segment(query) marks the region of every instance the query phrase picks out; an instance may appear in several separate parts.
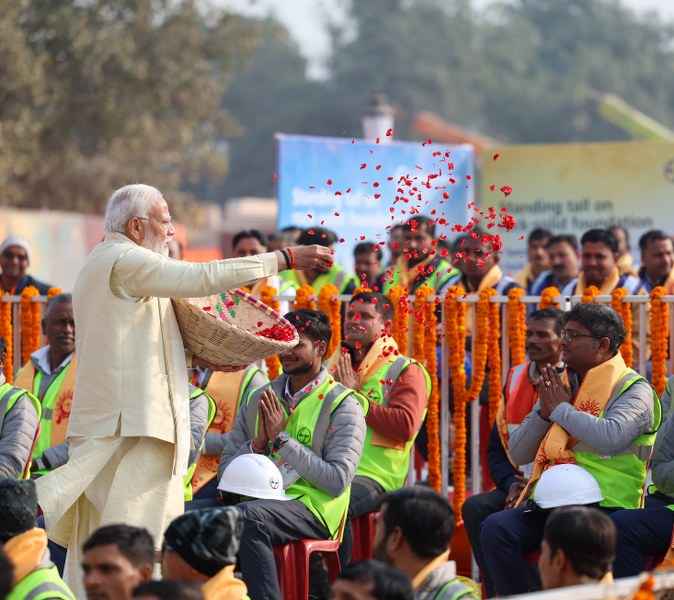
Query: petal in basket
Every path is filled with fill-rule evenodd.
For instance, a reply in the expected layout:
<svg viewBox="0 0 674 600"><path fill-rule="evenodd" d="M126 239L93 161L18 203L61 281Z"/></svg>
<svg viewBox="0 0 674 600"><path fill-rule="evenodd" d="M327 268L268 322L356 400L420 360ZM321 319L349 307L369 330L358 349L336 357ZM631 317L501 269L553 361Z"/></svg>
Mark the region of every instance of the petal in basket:
<svg viewBox="0 0 674 600"><path fill-rule="evenodd" d="M299 340L297 331L289 322L268 306L239 288L202 298L171 299L185 346L196 356L220 366L247 365L281 352L296 345Z"/></svg>

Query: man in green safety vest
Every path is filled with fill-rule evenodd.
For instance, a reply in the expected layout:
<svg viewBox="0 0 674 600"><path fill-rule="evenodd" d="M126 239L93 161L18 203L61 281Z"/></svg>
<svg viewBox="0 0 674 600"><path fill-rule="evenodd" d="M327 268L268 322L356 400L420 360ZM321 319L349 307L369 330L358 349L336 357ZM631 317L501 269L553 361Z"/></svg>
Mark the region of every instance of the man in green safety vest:
<svg viewBox="0 0 674 600"><path fill-rule="evenodd" d="M391 492L384 496L377 522L374 540L374 558L402 570L411 580L415 600L458 600L462 598L476 600L481 597L476 583L457 576L455 562L449 560L451 540L455 529L455 518L453 510L447 499L433 489L422 486L414 486Z"/></svg>
<svg viewBox="0 0 674 600"><path fill-rule="evenodd" d="M510 436L509 451L516 465L535 461L532 474L515 508L491 515L482 524L480 540L486 564L499 595L504 596L529 592L523 555L540 547L544 527L549 511L537 510L525 514L527 503L544 469L551 465L571 463L583 468L596 479L603 497L599 508L608 511L641 506L649 459L662 414L660 401L657 394L647 380L626 366L619 350L627 335L621 316L609 306L591 303L579 303L567 313L561 337L562 359L568 367L561 376L551 364L543 368L538 401L519 427ZM568 490L569 496L576 490Z"/></svg>
<svg viewBox="0 0 674 600"><path fill-rule="evenodd" d="M28 476L32 449L37 432L41 414L40 401L32 394L24 389L13 386L6 381L3 371L7 358L7 343L4 338L0 336L0 478L20 478Z"/></svg>
<svg viewBox="0 0 674 600"><path fill-rule="evenodd" d="M330 321L325 313L306 309L289 312L285 317L299 332L299 343L279 355L284 373L269 384L252 392L237 415L231 435L222 453L218 478L235 457L247 453L264 454L276 463L283 476L283 486L290 501L259 499L240 504L244 514L244 525L239 556L242 574L252 600L276 599L281 597L272 547L305 538L324 539L339 539L348 507L350 487L361 457L366 426L362 406L366 401L356 393L334 380L321 365L332 335Z"/></svg>
<svg viewBox="0 0 674 600"><path fill-rule="evenodd" d="M385 493L403 486L409 470L410 452L424 418L431 389L431 379L425 368L420 363L400 353L395 341L389 334L394 311L389 299L381 293L366 292L355 295L346 307L342 345L335 351L328 364L328 371L343 385L359 392L367 399L366 412L367 431L361 460L352 485L348 517L340 552L341 564L347 564L351 561L352 541L351 520L376 509L380 499Z"/></svg>
<svg viewBox="0 0 674 600"><path fill-rule="evenodd" d="M281 274L282 278L292 283L293 287L298 288L302 285L310 284L317 296L323 287L329 284L335 285L338 290L339 294L351 294L360 284L354 273L350 273L335 263L329 268L321 269L317 268L298 270ZM337 241L336 233L328 229L319 226L303 230L298 240L299 246L306 246L314 244L332 249Z"/></svg>
<svg viewBox="0 0 674 600"><path fill-rule="evenodd" d="M46 531L35 526L35 516L37 512L37 498L34 481L22 481L6 478L0 480L0 543L13 566L14 578L13 587L6 600L44 599L55 600L75 600L75 596L60 576L57 569L50 560Z"/></svg>
<svg viewBox="0 0 674 600"><path fill-rule="evenodd" d="M47 304L41 324L42 332L46 336L47 345L33 352L28 361L19 372L15 382L17 386L31 391L40 401L42 409L41 428L40 436L34 448L31 470L32 474L43 474L66 463L68 459L69 444L66 440L66 432L68 424L77 368L77 361L75 353L75 327L71 294L64 294L55 295Z"/></svg>
<svg viewBox="0 0 674 600"><path fill-rule="evenodd" d="M448 262L449 254L447 250L438 248L438 241L435 237L435 227L436 221L422 215L417 215L406 222L404 226L405 241L402 254L398 258L396 264L384 272L384 294L388 292L393 286L400 285L406 288L411 295L423 284L428 284L434 291L439 292L445 288L450 278L461 273Z"/></svg>

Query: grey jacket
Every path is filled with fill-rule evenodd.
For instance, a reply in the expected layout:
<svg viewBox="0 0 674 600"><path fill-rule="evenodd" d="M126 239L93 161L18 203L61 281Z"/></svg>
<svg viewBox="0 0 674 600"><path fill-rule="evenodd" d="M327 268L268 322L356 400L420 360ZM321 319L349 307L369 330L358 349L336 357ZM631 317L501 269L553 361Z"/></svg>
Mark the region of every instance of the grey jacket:
<svg viewBox="0 0 674 600"><path fill-rule="evenodd" d="M361 405L354 393L345 397L336 409L330 413L328 432L320 454L316 454L311 447L306 446L292 437L280 450L278 454L308 482L320 490L335 497L341 495L351 483L355 474L362 452L366 429L365 419ZM248 404L242 404L235 421L231 435L222 453L218 473L219 480L226 467L236 456L252 452L251 444L255 431L255 423L259 393L252 393ZM284 389L288 376L283 374L274 381L275 389ZM287 404L282 394L277 394L279 401L288 409Z"/></svg>
<svg viewBox="0 0 674 600"><path fill-rule="evenodd" d="M0 415L0 467L0 478L20 478L31 457L31 450L39 422L38 414L31 400L24 395L19 398L8 412ZM5 381L4 375L0 374L0 385L4 385ZM3 405L0 410L5 410Z"/></svg>
<svg viewBox="0 0 674 600"><path fill-rule="evenodd" d="M657 490L666 495L674 497L674 419L668 418L663 424L659 430L655 442L652 463L652 478Z"/></svg>
<svg viewBox="0 0 674 600"><path fill-rule="evenodd" d="M522 424L511 436L509 442L509 451L516 464L525 464L534 460L541 442L553 423L557 423L571 435L590 448L593 453L601 455L614 455L624 450L641 435L651 430L654 424L653 388L644 380L636 382L605 409L604 417L600 418L577 410L570 403L563 403L557 406L550 415L550 423L540 416L540 402L537 402Z"/></svg>

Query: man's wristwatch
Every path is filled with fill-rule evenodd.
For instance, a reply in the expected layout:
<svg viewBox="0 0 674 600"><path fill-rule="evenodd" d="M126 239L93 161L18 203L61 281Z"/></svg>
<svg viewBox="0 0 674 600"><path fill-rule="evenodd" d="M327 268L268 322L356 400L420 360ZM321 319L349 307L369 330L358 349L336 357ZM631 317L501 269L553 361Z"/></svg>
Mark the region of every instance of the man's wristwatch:
<svg viewBox="0 0 674 600"><path fill-rule="evenodd" d="M274 441L273 446L274 450L277 451L285 445L290 439L290 435L285 431L281 431L277 436Z"/></svg>

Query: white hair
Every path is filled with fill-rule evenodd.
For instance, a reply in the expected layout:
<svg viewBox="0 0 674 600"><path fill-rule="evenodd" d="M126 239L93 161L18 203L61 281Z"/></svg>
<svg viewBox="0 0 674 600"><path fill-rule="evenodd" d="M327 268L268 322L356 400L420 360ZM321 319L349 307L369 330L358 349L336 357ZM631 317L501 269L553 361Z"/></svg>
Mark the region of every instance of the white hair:
<svg viewBox="0 0 674 600"><path fill-rule="evenodd" d="M107 204L104 220L104 232L116 232L123 233L130 219L134 217L147 217L150 208L154 201L162 198L162 194L157 188L143 184L131 184L118 189L111 196Z"/></svg>

